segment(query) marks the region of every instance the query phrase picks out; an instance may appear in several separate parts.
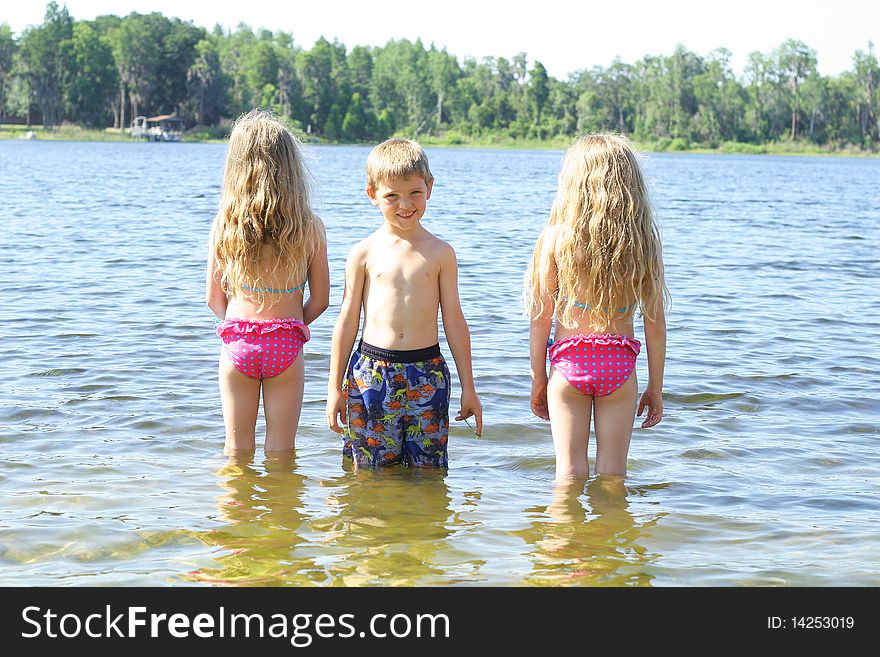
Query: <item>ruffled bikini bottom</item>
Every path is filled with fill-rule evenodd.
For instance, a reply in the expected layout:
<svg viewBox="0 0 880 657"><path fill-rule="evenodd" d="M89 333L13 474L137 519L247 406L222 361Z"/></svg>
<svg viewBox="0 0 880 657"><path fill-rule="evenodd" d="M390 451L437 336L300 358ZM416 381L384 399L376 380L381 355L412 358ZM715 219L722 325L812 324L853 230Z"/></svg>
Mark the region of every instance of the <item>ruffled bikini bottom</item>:
<svg viewBox="0 0 880 657"><path fill-rule="evenodd" d="M548 351L551 364L570 384L588 396L604 396L613 392L627 381L635 368L636 360L642 346L638 340L626 336L611 334L578 334L560 340L551 344Z"/></svg>
<svg viewBox="0 0 880 657"><path fill-rule="evenodd" d="M237 318L226 318L218 324L216 332L223 342L226 354L238 370L250 377L258 379L270 378L281 374L297 358L304 344L310 337L310 331L303 322L295 318L290 318L263 320L249 320Z"/></svg>

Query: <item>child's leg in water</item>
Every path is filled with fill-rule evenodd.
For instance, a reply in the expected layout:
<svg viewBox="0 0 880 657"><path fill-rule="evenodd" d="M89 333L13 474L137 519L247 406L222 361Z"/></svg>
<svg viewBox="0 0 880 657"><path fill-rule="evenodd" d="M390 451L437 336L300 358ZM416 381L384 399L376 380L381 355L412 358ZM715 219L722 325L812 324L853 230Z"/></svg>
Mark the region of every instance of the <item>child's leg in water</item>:
<svg viewBox="0 0 880 657"><path fill-rule="evenodd" d="M585 394L574 387L561 375L553 370L548 383L548 407L556 457L556 481L589 477L588 447L590 432L590 417L592 412L596 438L596 474L625 475L628 452L635 413L638 386L635 371L626 382L609 395L592 397Z"/></svg>
<svg viewBox="0 0 880 657"><path fill-rule="evenodd" d="M594 426L596 437L596 474L626 475L627 458L634 422L638 389L636 374L634 370L625 383L609 395L594 397Z"/></svg>
<svg viewBox="0 0 880 657"><path fill-rule="evenodd" d="M224 453L228 454L239 451L255 451L255 426L259 408L260 388L261 380L249 377L238 370L226 354L226 350L222 348L219 364L219 385L226 435Z"/></svg>
<svg viewBox="0 0 880 657"><path fill-rule="evenodd" d="M587 456L593 398L576 389L559 373L553 368L548 382L547 391L548 409L551 421L551 428L556 456L556 480L561 482L575 478L579 479L589 477L589 464Z"/></svg>
<svg viewBox="0 0 880 657"><path fill-rule="evenodd" d="M263 379L262 385L263 393L263 406L266 424L265 452L284 452L293 450L301 412L304 387L304 355L301 350L294 362L278 375L270 378Z"/></svg>

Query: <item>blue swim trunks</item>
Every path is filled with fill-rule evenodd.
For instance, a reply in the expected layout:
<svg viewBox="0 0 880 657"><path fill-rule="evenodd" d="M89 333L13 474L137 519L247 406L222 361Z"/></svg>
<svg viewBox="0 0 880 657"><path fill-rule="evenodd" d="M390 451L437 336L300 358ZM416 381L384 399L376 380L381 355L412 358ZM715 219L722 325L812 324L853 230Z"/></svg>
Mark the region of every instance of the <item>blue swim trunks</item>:
<svg viewBox="0 0 880 657"><path fill-rule="evenodd" d="M414 467L448 467L447 447L449 420L450 377L447 365L438 345L424 349L400 351L383 349L361 342L351 358L344 387L347 401L347 417L343 455L352 458L356 467L377 467L398 463Z"/></svg>

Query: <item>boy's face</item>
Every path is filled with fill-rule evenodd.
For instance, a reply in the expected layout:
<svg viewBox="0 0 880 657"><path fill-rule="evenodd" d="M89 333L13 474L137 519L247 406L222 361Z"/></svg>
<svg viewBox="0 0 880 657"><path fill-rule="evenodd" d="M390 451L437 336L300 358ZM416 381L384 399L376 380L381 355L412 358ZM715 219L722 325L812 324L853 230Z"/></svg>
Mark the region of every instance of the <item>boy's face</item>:
<svg viewBox="0 0 880 657"><path fill-rule="evenodd" d="M426 208L426 202L430 198L433 182L427 183L418 174L405 178L395 178L382 181L374 189L368 186L366 190L372 204L380 209L386 222L392 226L401 230L409 230L418 227Z"/></svg>

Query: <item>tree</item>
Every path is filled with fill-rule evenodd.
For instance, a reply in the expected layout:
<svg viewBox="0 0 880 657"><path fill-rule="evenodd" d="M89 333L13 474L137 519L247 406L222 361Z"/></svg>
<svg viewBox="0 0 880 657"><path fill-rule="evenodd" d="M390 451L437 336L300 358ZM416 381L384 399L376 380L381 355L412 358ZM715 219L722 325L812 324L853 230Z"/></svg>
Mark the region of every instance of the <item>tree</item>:
<svg viewBox="0 0 880 657"><path fill-rule="evenodd" d="M829 78L825 84L823 105L826 116L823 127L823 138L830 142L839 144L852 143L861 143L861 138L860 122L854 104L858 95L856 78L852 72L845 72L838 78Z"/></svg>
<svg viewBox="0 0 880 657"><path fill-rule="evenodd" d="M308 130L317 134L322 134L333 104L332 87L333 57L332 47L326 39L320 37L310 51L304 51L298 58L299 72L303 90L303 99L308 113L306 125Z"/></svg>
<svg viewBox="0 0 880 657"><path fill-rule="evenodd" d="M373 59L371 51L368 47L360 46L354 46L349 53L347 58L347 62L349 74L349 81L352 89L352 93L359 93L362 99L366 99L369 93L371 80L373 76Z"/></svg>
<svg viewBox="0 0 880 657"><path fill-rule="evenodd" d="M780 70L787 76L792 91L793 101L791 108L791 126L790 139L795 140L797 136L798 115L800 111L799 102L799 92L800 84L811 74L815 74L817 60L815 51L802 42L790 39L782 44L777 53L777 59Z"/></svg>
<svg viewBox="0 0 880 657"><path fill-rule="evenodd" d="M294 44L293 37L287 33L281 32L275 38L276 53L278 61L278 96L281 113L285 116L291 117L299 124L295 117L302 112L302 87L296 71L296 62L299 51Z"/></svg>
<svg viewBox="0 0 880 657"><path fill-rule="evenodd" d="M249 85L245 68L245 59L250 49L254 46L256 39L250 28L243 23L238 25L235 32L227 34L216 34L222 72L227 80L228 109L233 117L247 111L256 104L255 92Z"/></svg>
<svg viewBox="0 0 880 657"><path fill-rule="evenodd" d="M60 124L63 117L64 93L63 88L66 69L65 63L69 57L70 42L73 31L73 22L65 6L60 9L54 1L47 5L44 22L40 26L27 30L22 37L21 52L23 60L26 64L27 76L42 111L44 128L51 129Z"/></svg>
<svg viewBox="0 0 880 657"><path fill-rule="evenodd" d="M744 104L742 89L736 80L730 67L731 52L722 48L712 52L706 62L704 71L694 77L693 84L695 98L698 110L694 119L695 126L702 141L731 140L739 138L741 134L740 126L743 114Z"/></svg>
<svg viewBox="0 0 880 657"><path fill-rule="evenodd" d="M691 132L691 117L697 113L697 104L693 88L693 82L695 77L704 71L704 62L700 57L689 51L682 45L678 45L672 56L666 58L667 84L667 97L669 104L670 135L674 138L684 139L689 141L693 136Z"/></svg>
<svg viewBox="0 0 880 657"><path fill-rule="evenodd" d="M855 100L859 131L864 144L876 143L880 137L880 69L877 58L874 53L873 43L869 41L867 53L861 50L857 50L853 58L854 72L854 80L857 92Z"/></svg>
<svg viewBox="0 0 880 657"><path fill-rule="evenodd" d="M359 92L354 92L342 123L342 137L348 141L357 141L376 138L378 129L376 116L369 108Z"/></svg>
<svg viewBox="0 0 880 657"><path fill-rule="evenodd" d="M606 111L606 120L605 125L622 133L631 130L632 126L629 117L632 112L631 92L632 86L632 68L617 57L609 68L599 72L598 83L601 90L600 97Z"/></svg>
<svg viewBox="0 0 880 657"><path fill-rule="evenodd" d="M182 108L188 104L189 77L188 73L197 56L196 45L207 37L207 31L190 23L175 18L168 21L167 30L163 37L157 71L157 84L150 99L150 104L156 112L180 114Z"/></svg>
<svg viewBox="0 0 880 657"><path fill-rule="evenodd" d="M13 65L17 50L17 45L11 31L10 27L5 23L0 25L0 123L4 115L8 113L8 100L12 79Z"/></svg>
<svg viewBox="0 0 880 657"><path fill-rule="evenodd" d="M764 114L764 97L769 65L768 59L761 52L753 52L749 54L745 72L749 87L750 99L752 106L752 131L755 138L761 142L767 134L767 124Z"/></svg>
<svg viewBox="0 0 880 657"><path fill-rule="evenodd" d="M530 106L534 113L534 125L537 129L541 122L541 114L550 92L548 75L545 67L537 60L529 73L529 80L527 90L527 95Z"/></svg>
<svg viewBox="0 0 880 657"><path fill-rule="evenodd" d="M543 124L549 134L562 136L573 134L577 125L576 102L575 92L571 85L551 77L549 78L550 92L545 106Z"/></svg>
<svg viewBox="0 0 880 657"><path fill-rule="evenodd" d="M801 87L802 104L808 117L808 126L806 133L809 140L814 143L822 143L826 141L822 128L825 115L825 107L827 95L827 79L815 73L806 78Z"/></svg>
<svg viewBox="0 0 880 657"><path fill-rule="evenodd" d="M69 48L70 66L68 81L65 87L65 95L71 119L87 127L102 128L106 126L117 84L117 72L110 43L89 23L80 22L73 25L73 33Z"/></svg>
<svg viewBox="0 0 880 657"><path fill-rule="evenodd" d="M187 79L190 84L190 90L196 99L195 115L197 124L204 125L211 125L216 123L222 114L225 98L225 80L221 67L219 54L213 39L209 37L200 40L195 46L196 58L187 73Z"/></svg>
<svg viewBox="0 0 880 657"><path fill-rule="evenodd" d="M147 15L132 13L121 20L117 27L112 30L110 37L119 74L121 111L120 111L121 127L125 127L125 99L127 91L131 106L130 116L131 120L142 113L148 114L157 108L157 103L151 101L158 96L159 89L163 82L160 78L160 66L164 48L164 38L170 30L170 21L161 14L155 12Z"/></svg>
<svg viewBox="0 0 880 657"><path fill-rule="evenodd" d="M438 50L432 45L427 54L427 61L430 72L430 86L437 99L435 121L435 126L439 131L443 118L443 105L446 98L453 92L455 83L460 75L460 71L457 59L447 53L446 49Z"/></svg>
<svg viewBox="0 0 880 657"><path fill-rule="evenodd" d="M262 89L268 84L276 86L278 81L279 63L275 45L272 41L266 38L262 38L253 43L242 55L243 70L248 87L252 90Z"/></svg>

